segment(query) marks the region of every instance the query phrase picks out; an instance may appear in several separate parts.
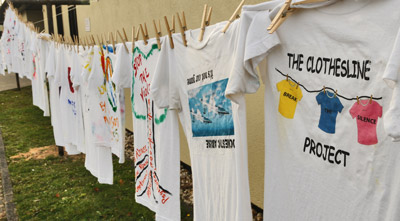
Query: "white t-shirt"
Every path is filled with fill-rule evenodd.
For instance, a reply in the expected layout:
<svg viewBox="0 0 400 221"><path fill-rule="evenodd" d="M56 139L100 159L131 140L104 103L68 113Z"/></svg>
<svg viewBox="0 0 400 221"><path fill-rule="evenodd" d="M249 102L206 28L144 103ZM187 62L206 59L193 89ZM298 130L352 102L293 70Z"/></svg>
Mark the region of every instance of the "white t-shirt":
<svg viewBox="0 0 400 221"><path fill-rule="evenodd" d="M216 24L206 28L203 42L197 40L200 30L191 30L186 32L188 47L184 46L180 35L176 34L173 37L175 48L171 49L168 40L164 41L150 90L157 106L164 108L177 109L189 144L193 176L194 204L194 220L251 220L250 197L248 179L246 128L244 98L240 104L233 103L224 96L226 86L234 58L238 27L238 22L234 21L224 35L222 31L226 22Z"/></svg>
<svg viewBox="0 0 400 221"><path fill-rule="evenodd" d="M83 121L82 92L80 86L82 82L82 76L84 60L82 58L77 52L78 52L75 46L75 51L73 51L72 58L72 64L70 74L70 80L72 84L74 91L76 103L75 104L75 112L72 108L72 115L71 115L76 127L72 133L72 138L73 143L77 146L77 150L81 152L86 153L85 140L84 125ZM80 50L84 50L81 47Z"/></svg>
<svg viewBox="0 0 400 221"><path fill-rule="evenodd" d="M107 146L111 147L113 153L119 157L121 163L123 163L125 159L124 154L125 143L124 139L125 135L125 127L124 122L125 106L123 93L122 89L116 86L111 80L116 69L117 59L118 61L117 53L114 53L112 47L108 47L108 49L103 48L104 55L100 55L99 53L95 53L92 68L92 72L97 73L104 73L100 74L90 75L89 81L92 85L92 89L97 91L100 102L98 108L96 109L104 124L104 129L98 131L98 135L103 139ZM120 50L122 45L118 44L116 47L116 52Z"/></svg>
<svg viewBox="0 0 400 221"><path fill-rule="evenodd" d="M112 153L108 142L106 142L104 137L107 132L107 127L102 116L98 110L100 102L99 93L98 89L91 84L93 83L89 80L90 76L92 79L96 75L102 76L102 71L98 73L99 68L94 68L94 65L101 65L100 58L100 50L98 46L92 47L86 51L80 50L82 58L84 62L83 71L82 69L80 85L77 81L77 85L81 91L82 104L84 125L85 143L86 156L85 161L85 166L94 176L98 178L99 183L109 184L113 184L113 174ZM95 60L99 60L96 63Z"/></svg>
<svg viewBox="0 0 400 221"><path fill-rule="evenodd" d="M73 61L74 53L71 49L64 47L60 47L59 67L56 70L56 77L55 81L60 87L60 102L61 128L62 130L64 143L66 144L66 150L69 155L74 155L79 153L76 140L76 136L75 132L77 131L79 127L78 125L79 121L78 108L80 108L80 104L78 104L78 98L72 83L71 76L71 72L73 68Z"/></svg>
<svg viewBox="0 0 400 221"><path fill-rule="evenodd" d="M49 83L50 102L51 114L51 122L53 127L53 131L56 145L59 146L64 146L65 144L63 139L61 119L62 118L61 114L60 105L60 89L59 85L56 81L56 74L61 61L59 58L61 55L60 50L60 46L56 48L54 42L49 47L49 52L47 57L46 70Z"/></svg>
<svg viewBox="0 0 400 221"><path fill-rule="evenodd" d="M399 159L400 151L398 143L393 143L389 135L393 131L385 131L382 114L388 111L394 103L399 103L398 98L382 79L391 54L400 25L399 0L367 1L349 1L340 1L325 7L297 11L287 19L274 34L268 34L267 27L279 8L274 9L271 14L267 11L257 13L249 27L247 37L244 41L244 60L235 63L227 91L228 95L254 92L258 89L259 80L254 67L266 56L266 62L260 64L260 70L265 86L265 178L264 201L264 220L396 220L400 216ZM392 114L394 122L399 122L398 111L396 116ZM372 94L374 101L368 100Z"/></svg>
<svg viewBox="0 0 400 221"><path fill-rule="evenodd" d="M39 108L44 111L44 116L50 116L49 101L48 95L46 75L45 68L47 59L48 47L49 43L46 41L41 39L37 39L34 45L33 50L33 62L34 68L32 76L32 92L33 104ZM40 34L40 36L45 36L49 37L49 34Z"/></svg>
<svg viewBox="0 0 400 221"><path fill-rule="evenodd" d="M135 153L135 168L136 192L135 197L136 201L156 212L156 220L180 220L180 171L179 132L177 115L175 111L164 108L160 109L156 107L152 98L150 88L157 62L159 58L160 52L157 45L156 39L150 39L146 46L143 41L135 42L135 47L132 61L132 55L123 48L119 51L119 62L124 58L129 58L129 62L123 62L127 65L118 65L119 68L123 68L129 70L124 72L117 70L112 79L118 86L131 89L131 95L134 133ZM132 47L132 43L127 43L128 48ZM164 44L165 38L161 38L161 43Z"/></svg>

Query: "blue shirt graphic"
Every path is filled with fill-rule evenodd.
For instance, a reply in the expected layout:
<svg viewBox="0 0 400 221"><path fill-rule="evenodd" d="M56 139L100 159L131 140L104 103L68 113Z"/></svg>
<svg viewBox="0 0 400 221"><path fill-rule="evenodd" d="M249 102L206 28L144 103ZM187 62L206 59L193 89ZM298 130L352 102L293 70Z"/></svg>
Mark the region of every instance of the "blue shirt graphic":
<svg viewBox="0 0 400 221"><path fill-rule="evenodd" d="M337 96L335 97L333 93L326 91L325 93L321 92L317 95L316 99L318 103L321 107L321 115L318 127L323 131L327 133L333 134L335 133L336 121L337 116L343 109L344 108Z"/></svg>

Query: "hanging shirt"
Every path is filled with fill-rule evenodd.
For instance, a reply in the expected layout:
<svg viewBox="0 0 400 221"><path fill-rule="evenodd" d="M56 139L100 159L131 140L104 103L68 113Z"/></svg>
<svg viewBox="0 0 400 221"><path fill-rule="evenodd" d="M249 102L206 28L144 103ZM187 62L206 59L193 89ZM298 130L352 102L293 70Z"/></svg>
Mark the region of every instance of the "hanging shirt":
<svg viewBox="0 0 400 221"><path fill-rule="evenodd" d="M99 183L108 184L113 184L113 173L112 154L110 146L105 137L109 134L103 116L99 110L100 106L100 100L99 91L90 79L97 78L97 76L103 77L103 73L101 65L101 53L99 47L95 46L81 52L80 56L84 62L83 69L81 75L81 81L76 81L81 91L84 124L85 144L86 157L85 160L85 167L90 171L93 176L97 177Z"/></svg>
<svg viewBox="0 0 400 221"><path fill-rule="evenodd" d="M114 54L114 49L110 46L106 48L104 47L102 51L100 57L96 58L96 53L93 61L92 70L102 74L93 75L91 74L88 81L91 82L93 89L97 91L97 95L99 99L99 105L95 110L105 124L103 128L99 130L97 134L103 141L105 145L111 147L113 153L119 157L121 163L125 161L124 152L125 144L124 140L125 136L124 131L124 117L125 112L123 91L121 94L121 88L117 87L111 80L116 68L116 64L118 60L116 52L120 49L122 45L118 44L115 49L116 51Z"/></svg>
<svg viewBox="0 0 400 221"><path fill-rule="evenodd" d="M231 221L238 220L251 220L250 198L248 180L245 111L244 99L240 104L234 104L223 95L227 84L232 63L234 59L236 41L237 41L238 22L234 21L230 26L227 32L223 35L222 31L227 22L206 27L203 42L197 41L200 29L187 31L186 36L189 45L184 47L180 33L173 36L175 48L171 49L168 40L163 43L159 59L150 88L155 104L161 108L177 109L189 146L193 176L194 220L227 220Z"/></svg>
<svg viewBox="0 0 400 221"><path fill-rule="evenodd" d="M33 104L38 107L44 112L44 116L50 116L50 111L47 85L46 70L45 70L47 58L48 48L47 46L51 44L45 40L41 39L37 39L36 43L32 44L31 50L33 51L33 62L34 68L32 76L32 94ZM47 34L41 34L38 36L47 37L51 37Z"/></svg>
<svg viewBox="0 0 400 221"><path fill-rule="evenodd" d="M316 98L317 102L321 107L321 114L318 126L322 131L333 134L335 133L336 123L336 119L339 112L340 114L344 107L337 96L336 96L332 93L328 91L324 92L320 92L317 96Z"/></svg>
<svg viewBox="0 0 400 221"><path fill-rule="evenodd" d="M131 94L135 149L134 153L136 186L135 197L136 201L156 212L156 220L180 220L180 172L179 131L176 111L157 107L152 98L152 92L150 88L154 75L156 65L159 58L160 52L157 45L156 39L150 39L146 46L143 41L136 41L133 56L124 49L119 50L118 57L118 69L112 79L118 87L131 88ZM161 38L161 43L164 44L166 38ZM132 43L127 43L128 48L132 47Z"/></svg>
<svg viewBox="0 0 400 221"><path fill-rule="evenodd" d="M243 53L235 55L244 59L235 61L226 93L233 99L242 94L256 92L260 83L255 67L259 64L261 76L265 85L265 165L264 220L396 220L400 216L399 205L400 153L399 144L393 143L388 134L384 129L383 121L376 121L376 135L379 141L375 144L367 146L359 143L357 126L349 112L358 96L361 100L373 94L374 102L379 104L384 112L391 108L393 97L393 89L389 88L382 79L393 49L400 24L399 1L394 0L374 1L356 1L351 0L336 2L326 7L298 10L284 21L274 34L269 34L267 28L280 8L279 6L270 11L268 7L269 2L258 6L244 7L241 18L248 18L247 13L256 13L250 23L242 23L242 29L246 34L240 43ZM340 99L343 106L342 114L337 119L334 134L327 133L319 129L320 109L315 101L315 94L311 91L321 91L324 86L332 88L347 99ZM295 117L291 119L284 118L278 111L280 95L276 90L276 84L286 79L287 74L311 92L303 92L303 97L297 107ZM389 119L399 122L398 115L391 114ZM374 117L378 116L378 106L374 105ZM399 76L398 69L390 76ZM371 139L375 134L364 134Z"/></svg>
<svg viewBox="0 0 400 221"><path fill-rule="evenodd" d="M53 127L53 132L56 146L64 146L65 144L63 139L61 119L60 100L60 90L59 83L57 83L56 78L57 69L61 64L62 60L58 58L61 56L60 47L56 48L55 43L51 43L49 47L49 52L47 58L46 70L49 83L50 104L51 114L51 123Z"/></svg>
<svg viewBox="0 0 400 221"><path fill-rule="evenodd" d="M72 65L69 77L74 91L76 101L75 106L75 112L73 108L70 115L73 121L76 126L72 133L72 142L77 146L77 150L80 152L86 153L85 138L84 128L83 115L82 94L82 90L80 86L82 83L82 76L81 76L83 69L83 65L84 61L78 53L77 47L74 46L75 50L72 57ZM81 46L80 51L84 49Z"/></svg>

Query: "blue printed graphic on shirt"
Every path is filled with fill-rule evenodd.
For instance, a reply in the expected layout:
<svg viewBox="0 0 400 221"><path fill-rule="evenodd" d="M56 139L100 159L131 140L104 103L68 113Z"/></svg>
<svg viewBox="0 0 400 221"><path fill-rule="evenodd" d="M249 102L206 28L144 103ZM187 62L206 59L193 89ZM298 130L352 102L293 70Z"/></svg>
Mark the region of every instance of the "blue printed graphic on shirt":
<svg viewBox="0 0 400 221"><path fill-rule="evenodd" d="M336 121L337 116L343 109L344 108L338 97L336 97L333 93L326 91L325 93L321 92L317 95L316 99L318 103L321 107L321 114L318 127L323 131L327 133L333 134L335 133Z"/></svg>
<svg viewBox="0 0 400 221"><path fill-rule="evenodd" d="M191 116L193 137L215 136L234 135L234 125L232 115L232 106L231 101L226 98L224 94L227 85L228 79L224 79L219 81L196 88L189 91L188 90L189 104Z"/></svg>

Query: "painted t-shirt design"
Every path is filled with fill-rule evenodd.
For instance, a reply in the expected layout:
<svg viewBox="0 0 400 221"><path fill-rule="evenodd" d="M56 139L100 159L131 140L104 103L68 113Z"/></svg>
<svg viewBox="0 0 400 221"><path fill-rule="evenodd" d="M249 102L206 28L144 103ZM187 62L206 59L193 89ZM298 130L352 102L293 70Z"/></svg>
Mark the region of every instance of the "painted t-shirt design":
<svg viewBox="0 0 400 221"><path fill-rule="evenodd" d="M293 119L296 110L297 104L302 98L303 96L301 89L296 83L290 80L282 80L281 82L277 83L277 89L279 93L280 91L279 111L281 115L289 119Z"/></svg>
<svg viewBox="0 0 400 221"><path fill-rule="evenodd" d="M105 76L104 80L104 84L106 88L108 100L111 106L113 111L116 112L118 107L117 106L117 102L115 90L115 85L111 80L111 79L113 75L113 69L112 60L108 55L104 61L105 63L105 67L103 64L104 70L104 76Z"/></svg>
<svg viewBox="0 0 400 221"><path fill-rule="evenodd" d="M217 136L234 135L234 124L232 116L232 105L230 100L225 97L225 90L227 85L228 79L224 79L219 81L196 88L188 91L190 114L191 112L192 129L193 137Z"/></svg>
<svg viewBox="0 0 400 221"><path fill-rule="evenodd" d="M337 96L336 96L332 93L328 91L324 92L320 92L317 96L316 98L317 102L321 107L321 114L318 127L323 131L327 133L334 134L335 132L336 124L336 120L338 113L341 113L344 107Z"/></svg>
<svg viewBox="0 0 400 221"><path fill-rule="evenodd" d="M132 110L134 117L138 120L145 120L147 127L147 143L143 146L135 148L135 170L136 192L136 197L142 197L146 196L149 199L153 199L155 203L160 203L165 204L173 194L161 186L157 171L156 157L157 159L155 136L155 126L163 123L167 116L168 109L156 110L154 102L150 97L150 93L151 73L148 72L147 68L140 68L143 64L143 59L147 59L152 55L154 50L158 49L157 44L154 44L147 55L142 52L139 47L135 47L133 55L133 59L132 63L133 67L132 92L131 96L132 106ZM136 106L143 106L147 109L145 113L138 113L135 107ZM140 94L139 99L135 99L134 90L139 87L140 89ZM157 116L160 111L162 113Z"/></svg>
<svg viewBox="0 0 400 221"><path fill-rule="evenodd" d="M102 97L105 93L107 95L107 99L110 106L107 106L106 101L102 100L99 104L103 114L104 122L110 127L111 133L111 141L119 142L120 138L119 136L120 132L120 119L117 112L118 108L116 89L115 84L111 80L113 73L112 58L109 56L110 52L109 50L106 57L101 51L100 56L101 65L103 73L104 80L102 85L98 87L99 93ZM111 108L112 112L109 110Z"/></svg>
<svg viewBox="0 0 400 221"><path fill-rule="evenodd" d="M382 106L375 101L365 100L361 100L355 103L350 110L350 114L354 120L355 117L357 121L358 133L358 143L365 145L373 145L378 143L376 128L377 127L378 119L382 117Z"/></svg>

